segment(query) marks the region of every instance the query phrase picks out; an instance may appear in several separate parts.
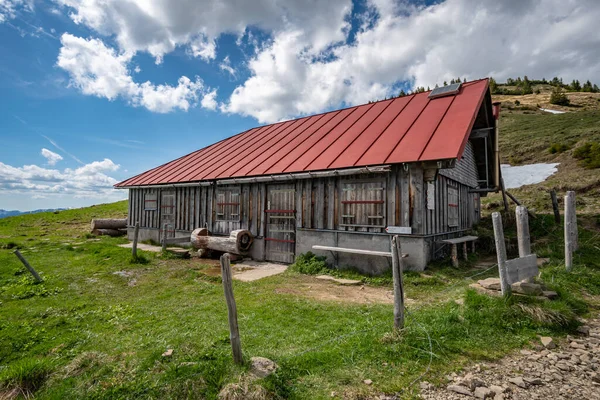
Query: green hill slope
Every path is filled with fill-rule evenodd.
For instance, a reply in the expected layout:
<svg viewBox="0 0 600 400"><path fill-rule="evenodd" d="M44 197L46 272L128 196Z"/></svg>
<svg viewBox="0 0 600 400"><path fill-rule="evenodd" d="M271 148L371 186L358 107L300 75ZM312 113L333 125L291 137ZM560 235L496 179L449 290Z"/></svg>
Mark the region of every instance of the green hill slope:
<svg viewBox="0 0 600 400"><path fill-rule="evenodd" d="M574 156L575 149L586 143L593 142L600 143L600 110L577 111L556 115L529 110L525 108L517 108L500 114L500 150L502 162L513 165L521 165L535 163L559 163L558 172L542 183L509 190L513 194L526 205L539 211L546 212L551 210L550 198L547 192L553 189L561 196L568 190L575 190L577 194L579 212L595 214L600 212L600 169L587 169ZM498 204L499 196L491 195L483 202ZM553 145L558 151L550 151Z"/></svg>

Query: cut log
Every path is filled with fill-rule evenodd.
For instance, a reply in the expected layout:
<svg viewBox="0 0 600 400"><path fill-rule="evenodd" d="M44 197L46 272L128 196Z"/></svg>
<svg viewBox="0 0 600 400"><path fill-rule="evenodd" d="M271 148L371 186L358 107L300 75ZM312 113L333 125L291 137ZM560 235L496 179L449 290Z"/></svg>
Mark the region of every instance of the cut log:
<svg viewBox="0 0 600 400"><path fill-rule="evenodd" d="M114 229L94 229L91 233L97 236L123 236L127 234L126 230Z"/></svg>
<svg viewBox="0 0 600 400"><path fill-rule="evenodd" d="M192 232L190 239L192 246L197 249L204 250L214 250L222 252L244 255L247 254L250 249L253 242L253 235L247 230L236 230L231 232L229 236L225 237L221 236L209 236L209 231L205 228L198 228Z"/></svg>
<svg viewBox="0 0 600 400"><path fill-rule="evenodd" d="M114 230L127 228L127 219L93 219L91 223L91 230L93 231L99 229L110 229Z"/></svg>

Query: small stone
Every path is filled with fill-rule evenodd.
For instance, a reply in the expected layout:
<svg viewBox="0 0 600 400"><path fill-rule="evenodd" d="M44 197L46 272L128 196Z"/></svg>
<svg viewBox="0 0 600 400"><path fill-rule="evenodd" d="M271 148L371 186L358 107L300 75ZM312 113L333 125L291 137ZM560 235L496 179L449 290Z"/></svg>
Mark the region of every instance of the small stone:
<svg viewBox="0 0 600 400"><path fill-rule="evenodd" d="M591 380L596 383L600 383L600 374L595 372L593 372L590 376Z"/></svg>
<svg viewBox="0 0 600 400"><path fill-rule="evenodd" d="M495 385L491 385L490 388L495 394L499 394L507 392L508 388L506 388L502 386Z"/></svg>
<svg viewBox="0 0 600 400"><path fill-rule="evenodd" d="M455 303L459 305L464 305L464 299L460 298L461 299L457 299L456 298Z"/></svg>
<svg viewBox="0 0 600 400"><path fill-rule="evenodd" d="M524 282L516 282L511 285L512 291L516 293L537 296L542 295L542 289L539 284Z"/></svg>
<svg viewBox="0 0 600 400"><path fill-rule="evenodd" d="M250 373L259 378L264 378L272 374L279 366L273 361L267 358L263 357L251 357L251 364Z"/></svg>
<svg viewBox="0 0 600 400"><path fill-rule="evenodd" d="M543 383L543 381L541 379L537 378L528 378L526 377L522 379L528 384L531 385L542 385Z"/></svg>
<svg viewBox="0 0 600 400"><path fill-rule="evenodd" d="M424 381L420 383L420 387L422 391L428 391L433 389L433 385L430 383L426 381Z"/></svg>
<svg viewBox="0 0 600 400"><path fill-rule="evenodd" d="M585 350L585 345L583 345L574 341L570 343L570 347L576 349L580 349Z"/></svg>
<svg viewBox="0 0 600 400"><path fill-rule="evenodd" d="M553 291L542 291L542 295L547 298L551 300L558 298L558 296L557 292Z"/></svg>
<svg viewBox="0 0 600 400"><path fill-rule="evenodd" d="M528 386L528 384L524 381L522 377L516 377L514 378L510 378L508 381L519 387L526 389Z"/></svg>
<svg viewBox="0 0 600 400"><path fill-rule="evenodd" d="M374 382L370 379L366 379L362 381L364 382L363 383L367 385L370 385Z"/></svg>
<svg viewBox="0 0 600 400"><path fill-rule="evenodd" d="M521 352L520 353L523 355L524 355L528 356L532 354L532 352L528 350L523 349L519 351Z"/></svg>
<svg viewBox="0 0 600 400"><path fill-rule="evenodd" d="M496 394L494 398L494 400L505 400L505 395L500 393L501 394Z"/></svg>
<svg viewBox="0 0 600 400"><path fill-rule="evenodd" d="M449 385L447 388L448 391L451 391L457 393L462 394L466 396L473 397L473 395L470 390L463 386L457 385Z"/></svg>
<svg viewBox="0 0 600 400"><path fill-rule="evenodd" d="M163 353L162 354L163 357L171 357L173 353L173 349L169 349L167 350Z"/></svg>
<svg viewBox="0 0 600 400"><path fill-rule="evenodd" d="M488 279L480 280L479 279L478 284L482 287L489 290L501 290L501 286L500 279L498 278L486 278Z"/></svg>
<svg viewBox="0 0 600 400"><path fill-rule="evenodd" d="M477 387L474 392L474 396L479 399L485 399L494 397L495 393L493 391L486 387Z"/></svg>
<svg viewBox="0 0 600 400"><path fill-rule="evenodd" d="M577 332L585 336L589 336L590 334L590 327L588 326L582 325L577 328Z"/></svg>
<svg viewBox="0 0 600 400"><path fill-rule="evenodd" d="M557 346L551 337L540 337L541 342L543 346L547 349L553 349Z"/></svg>

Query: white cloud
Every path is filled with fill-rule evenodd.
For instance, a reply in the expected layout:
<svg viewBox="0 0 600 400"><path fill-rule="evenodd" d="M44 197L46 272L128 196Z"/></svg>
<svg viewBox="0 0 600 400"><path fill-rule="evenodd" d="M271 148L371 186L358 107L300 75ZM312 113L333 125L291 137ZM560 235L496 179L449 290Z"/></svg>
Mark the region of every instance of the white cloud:
<svg viewBox="0 0 600 400"><path fill-rule="evenodd" d="M95 161L75 169L68 168L63 170L42 168L36 165L26 165L22 167L15 167L0 162L0 189L3 193L12 194L26 194L40 198L57 194L81 197L101 198L110 197L114 191L113 186L118 181L106 174L118 170L120 166L107 158L102 161Z"/></svg>
<svg viewBox="0 0 600 400"><path fill-rule="evenodd" d="M166 1L130 0L55 0L70 9L70 18L76 23L84 25L105 36L115 36L121 50L130 52L147 51L160 62L163 56L172 51L178 46L187 46L192 55L209 60L214 58L215 45L213 40L225 32L241 33L249 26L255 26L268 31L282 29L287 26L303 27L310 33L311 41L317 47L321 48L332 42L345 39L343 31L349 26L345 18L352 6L351 0L309 1L287 0L258 0L250 1L228 0L188 0Z"/></svg>
<svg viewBox="0 0 600 400"><path fill-rule="evenodd" d="M203 82L199 77L194 81L184 76L180 77L176 86L166 85L156 85L148 81L141 83L134 82L128 67L134 54L125 52L119 54L114 49L107 47L100 39L84 39L68 34L63 34L61 38L62 45L57 61L57 65L68 72L71 78L70 85L79 89L82 93L113 100L120 96L134 106L142 106L153 112L168 113L176 109L187 110L196 104L200 95L207 91L204 86Z"/></svg>
<svg viewBox="0 0 600 400"><path fill-rule="evenodd" d="M201 103L202 107L203 107L210 110L216 110L217 106L216 95L217 95L217 91L215 88L214 90L208 93L202 98Z"/></svg>
<svg viewBox="0 0 600 400"><path fill-rule="evenodd" d="M42 148L41 153L41 155L47 159L47 161L48 165L53 166L59 161L64 159L63 158L62 156L49 150L45 148Z"/></svg>
<svg viewBox="0 0 600 400"><path fill-rule="evenodd" d="M0 24L7 21L7 20L15 18L16 14L19 9L22 9L29 12L33 11L33 0L0 0Z"/></svg>
<svg viewBox="0 0 600 400"><path fill-rule="evenodd" d="M236 78L236 70L231 66L231 62L228 55L223 60L219 65L219 68L223 71L229 73L232 78Z"/></svg>
<svg viewBox="0 0 600 400"><path fill-rule="evenodd" d="M302 29L288 29L275 33L273 42L262 49L249 61L250 77L233 92L223 111L253 116L261 122L271 122L301 114L313 113L344 104L356 104L394 94L393 87L401 81L409 81L415 86L431 86L456 77L475 79L492 75L500 79L511 76L550 77L558 75L567 79L585 79L600 80L600 35L595 34L600 16L600 4L596 0L572 1L553 0L541 1L495 1L451 0L429 7L415 7L384 0L370 2L377 19L367 17L352 43L333 44L328 53L320 51L309 31Z"/></svg>
<svg viewBox="0 0 600 400"><path fill-rule="evenodd" d="M209 39L203 35L199 35L198 37L192 40L189 45L189 50L192 56L201 58L205 61L209 61L216 58L216 43L214 39Z"/></svg>
<svg viewBox="0 0 600 400"><path fill-rule="evenodd" d="M511 76L547 77L561 76L567 81L574 79L600 81L600 37L597 33L597 22L600 18L600 3L596 0L448 0L429 6L394 0L367 0L361 7L362 15L352 15L352 0L313 1L291 0L182 0L173 2L156 0L58 0L74 21L117 43L118 50L110 48L98 39L85 40L69 35L63 36L64 67L71 75L73 84L85 93L110 99L121 97L133 104L159 112L189 108L199 102L209 108L217 106L212 90L203 86L202 80L181 80L174 86L132 82L129 66L136 52L148 52L160 63L164 55L181 46L192 56L209 62L217 58L217 39L224 33L234 34L243 53L250 47L249 58L240 65L231 65L227 56L217 67L237 78L246 64L251 75L230 94L228 101L218 106L222 111L251 116L264 123L398 94L399 83L406 82L413 86L431 86L456 77L475 79L491 75L501 80ZM358 29L351 29L350 21L358 21ZM254 35L257 29L266 35ZM260 43L258 37L270 38Z"/></svg>

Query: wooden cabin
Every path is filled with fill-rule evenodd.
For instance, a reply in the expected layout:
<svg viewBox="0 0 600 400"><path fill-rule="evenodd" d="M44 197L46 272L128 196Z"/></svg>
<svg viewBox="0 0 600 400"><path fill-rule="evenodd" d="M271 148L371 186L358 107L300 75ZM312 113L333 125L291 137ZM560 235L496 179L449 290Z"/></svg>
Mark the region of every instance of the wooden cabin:
<svg viewBox="0 0 600 400"><path fill-rule="evenodd" d="M251 258L291 264L297 255L310 251L326 256L333 262L333 254L311 250L315 244L349 248L390 251L391 232L400 232L403 252L409 255L405 260L410 269L423 270L429 261L447 254L447 247L440 241L465 235L480 220L480 196L498 189L499 176L497 144L497 107L492 106L487 78L415 94L253 128L133 177L114 186L120 189L129 189L129 217L130 236L136 221L140 222L140 240L151 239L159 242L164 224L170 237L188 237L194 228L207 227L213 235L228 235L232 230L247 229L255 236ZM340 267L354 267L366 273L377 274L389 268L389 258L340 253L336 260Z"/></svg>

